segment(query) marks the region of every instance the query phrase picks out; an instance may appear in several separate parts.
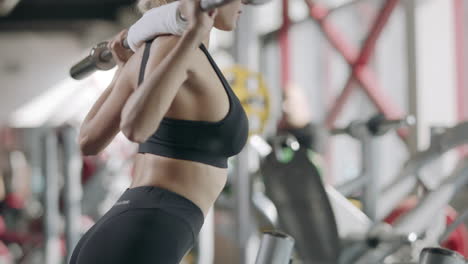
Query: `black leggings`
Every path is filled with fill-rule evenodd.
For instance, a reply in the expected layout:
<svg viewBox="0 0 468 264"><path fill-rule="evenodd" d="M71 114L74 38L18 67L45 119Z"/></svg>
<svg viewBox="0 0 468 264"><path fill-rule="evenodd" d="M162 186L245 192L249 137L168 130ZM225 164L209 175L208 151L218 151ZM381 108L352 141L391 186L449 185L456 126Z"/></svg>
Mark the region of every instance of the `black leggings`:
<svg viewBox="0 0 468 264"><path fill-rule="evenodd" d="M96 223L80 240L75 248L69 264L126 264L130 263L135 264L146 263L176 264L180 262L183 257L193 246L204 220L203 212L191 201L173 192L161 188L150 186L142 186L126 190L110 210L102 217Z"/></svg>

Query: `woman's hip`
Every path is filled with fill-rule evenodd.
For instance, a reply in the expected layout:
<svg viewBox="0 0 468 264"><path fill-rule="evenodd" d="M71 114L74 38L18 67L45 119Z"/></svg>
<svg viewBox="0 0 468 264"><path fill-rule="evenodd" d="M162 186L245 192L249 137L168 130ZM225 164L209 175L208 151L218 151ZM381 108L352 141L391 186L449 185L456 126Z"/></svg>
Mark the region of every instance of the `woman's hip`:
<svg viewBox="0 0 468 264"><path fill-rule="evenodd" d="M167 190L151 186L142 186L126 190L114 205L84 236L75 249L73 260L75 264L88 263L147 263L151 262L160 263L177 263L194 244L204 220L201 210L189 200L179 195Z"/></svg>

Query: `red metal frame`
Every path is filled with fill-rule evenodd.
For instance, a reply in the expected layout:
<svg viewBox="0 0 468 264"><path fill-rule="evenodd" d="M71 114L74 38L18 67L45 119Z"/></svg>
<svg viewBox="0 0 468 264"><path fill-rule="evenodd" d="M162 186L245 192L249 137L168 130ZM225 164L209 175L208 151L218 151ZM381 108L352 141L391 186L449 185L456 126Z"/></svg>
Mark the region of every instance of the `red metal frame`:
<svg viewBox="0 0 468 264"><path fill-rule="evenodd" d="M281 83L282 89L287 89L291 78L290 69L290 52L289 33L289 29L291 25L289 14L289 7L288 0L282 0L282 11L283 23L281 28L279 32L279 42L281 58Z"/></svg>
<svg viewBox="0 0 468 264"><path fill-rule="evenodd" d="M290 49L289 34L289 30L291 25L291 21L289 15L289 5L288 0L282 0L282 12L283 22L281 27L279 31L279 42L280 52L281 82L280 80L282 90L285 91L287 90L290 83L291 77L291 69L290 71L291 66L290 62L291 60ZM281 129L286 127L286 123L283 115L283 117L279 121L277 125L278 128Z"/></svg>
<svg viewBox="0 0 468 264"><path fill-rule="evenodd" d="M402 117L402 111L389 101L388 96L381 90L372 70L367 67L370 58L375 48L376 42L399 0L388 0L379 12L363 46L360 51L348 42L332 23L326 20L329 10L312 2L312 0L305 0L309 7L310 11L310 16L317 21L321 29L332 45L344 58L351 68L351 73L345 86L341 93L336 99L327 115L326 123L329 128L332 128L344 106L351 94L354 81L357 81L367 96L388 119L396 119ZM283 10L283 24L279 32L279 39L281 67L281 87L284 92L287 89L291 78L290 69L290 54L289 31L291 24L289 16L289 11L288 0L282 0ZM399 136L404 140L407 136L407 130L398 130ZM284 118L278 122L278 129L285 126ZM332 167L328 167L329 171Z"/></svg>
<svg viewBox="0 0 468 264"><path fill-rule="evenodd" d="M385 93L381 88L373 72L368 66L369 60L375 49L375 45L378 38L383 30L395 8L400 0L387 0L379 12L373 25L360 51L344 38L344 37L331 22L326 19L329 13L328 9L310 0L305 0L310 10L310 16L317 21L322 31L331 44L344 58L351 68L351 73L345 86L340 95L338 95L327 116L326 122L328 127L333 127L345 104L351 95L355 80L359 86L365 93L370 100L385 117L389 119L393 119L402 118L403 112L396 105L391 102ZM405 139L407 135L406 130L397 131L401 138Z"/></svg>

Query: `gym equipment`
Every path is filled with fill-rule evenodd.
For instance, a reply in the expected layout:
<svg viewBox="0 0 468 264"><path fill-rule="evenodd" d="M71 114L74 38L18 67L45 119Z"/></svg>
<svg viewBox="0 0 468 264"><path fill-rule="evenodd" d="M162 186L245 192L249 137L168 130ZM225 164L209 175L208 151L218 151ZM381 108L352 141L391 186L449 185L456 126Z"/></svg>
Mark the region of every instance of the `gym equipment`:
<svg viewBox="0 0 468 264"><path fill-rule="evenodd" d="M149 39L153 39L162 34L166 34L167 33L175 35L182 35L188 25L188 21L181 14L179 6L180 2L174 0L174 2L159 6L146 11L142 17L129 27L125 41L126 41L130 49L135 52L140 47Z"/></svg>
<svg viewBox="0 0 468 264"><path fill-rule="evenodd" d="M93 73L98 70L110 70L115 66L115 62L113 61L112 54L107 46L109 42L105 41L98 44L90 50L90 55L74 65L70 70L70 76L74 79L81 80L87 77Z"/></svg>
<svg viewBox="0 0 468 264"><path fill-rule="evenodd" d="M34 183L34 177L45 178L47 189L44 193L28 200L25 207L18 214L11 217L10 230L0 231L0 240L4 241L8 246L15 246L18 250L12 250L16 263L36 263L26 261L41 252L41 257L34 257L42 263L57 263L64 260L66 250L69 253L81 234L82 230L80 207L80 169L81 163L80 154L76 144L76 132L73 128L65 126L60 128L44 127L23 129L20 133L24 135L24 140L28 141L26 145L31 158L31 167L36 169L32 175ZM65 233L60 232L62 216L59 207L60 183L61 174L65 180L64 201L66 218ZM10 215L9 211L3 212L5 217ZM38 158L37 164L33 164L34 158ZM42 212L42 206L39 200L43 203L44 212ZM65 249L64 245L68 245L68 250Z"/></svg>
<svg viewBox="0 0 468 264"><path fill-rule="evenodd" d="M468 238L468 231L465 225L462 225L463 217L458 217L456 211L451 207L447 205L441 212L443 212L441 220L444 222L440 226L445 229L444 234L440 235L438 241L440 245L447 249L453 250L458 252L464 255L468 254L467 248ZM393 225L397 221L399 217L404 215L416 207L419 201L418 197L412 196L399 205L389 216L384 219L385 222ZM456 219L458 221L453 221Z"/></svg>
<svg viewBox="0 0 468 264"><path fill-rule="evenodd" d="M312 185L313 179L318 177L308 177L311 173L303 172L305 164L291 167L279 175L280 168L270 165L262 166L267 193L279 209L280 225L289 222L295 225L286 226L285 231L295 237L300 254L306 249L315 258L325 251L315 249L323 245L320 241L320 235L333 233L338 229L339 239L335 236L328 237L337 241L334 248L337 259L331 259L331 262L322 261L318 263L338 263L345 264L354 263L359 264L380 263L390 255L394 261L384 263L406 263L411 256L418 255L422 247L434 246L441 242L439 239L447 235L442 235L445 225L445 215L439 213L445 210L449 202L462 186L468 182L468 164L463 164L453 171L440 185L427 190L416 206L395 222L393 227L381 222L382 216L393 210L400 202L400 198L405 197L415 188L418 181L417 176L417 171L449 150L461 145L468 143L468 122L463 122L451 128L441 130L439 134L433 137L429 148L414 155L407 161L398 174L397 180L388 186L377 198L377 220L373 225L368 217L361 213L342 195L331 186L321 187L326 190L327 194L314 199L309 196L317 194L317 186L321 186L321 181ZM286 145L290 150L271 154L267 158L265 164L269 162L286 166L300 157L306 162L307 153L298 154L302 150L297 148L292 140L287 140L283 137L280 141L283 145L273 142L273 149L277 150ZM437 216L444 221L441 230L434 232L434 223ZM309 237L314 241L305 245L303 235L314 232L322 232ZM331 205L334 211L313 208L315 203L322 203L318 206ZM414 183L401 189L401 182L412 183L408 178L414 178ZM299 200L311 209L297 206ZM325 217L317 224L307 218L319 219ZM388 202L390 193L397 196L390 200L394 203ZM300 182L300 185L292 187L292 182ZM423 185L425 179L419 179ZM309 259L303 259L309 264ZM330 221L337 224L330 225ZM269 158L277 160L268 161Z"/></svg>
<svg viewBox="0 0 468 264"><path fill-rule="evenodd" d="M382 190L378 202L379 206L377 212L377 219L381 220L387 216L400 202L404 200L416 186L418 182L426 186L425 180L417 177L417 172L424 166L435 160L450 150L468 143L468 122L465 121L453 127L445 129L441 129L439 132L440 134L431 138L430 147L415 154L406 162L392 182Z"/></svg>
<svg viewBox="0 0 468 264"><path fill-rule="evenodd" d="M262 192L257 191L252 193L252 202L255 208L258 213L258 222L259 227L263 230L268 228L271 229L277 228L279 224L278 213L277 209L274 203Z"/></svg>
<svg viewBox="0 0 468 264"><path fill-rule="evenodd" d="M381 136L394 129L397 129L415 124L415 118L412 116L408 116L402 119L392 120L387 120L383 114L377 114L369 119L368 121L353 121L345 128L339 128L333 129L331 133L334 135L346 134L360 141L362 150L362 157L361 175L354 179L337 187L343 195L347 196L360 189L363 188L363 193L361 197L361 202L363 206L363 211L371 220L375 221L377 217L377 197L379 191L377 187L378 183L378 170L374 165L374 146L373 141L376 136Z"/></svg>
<svg viewBox="0 0 468 264"><path fill-rule="evenodd" d="M45 244L44 263L59 263L61 258L59 249L60 245L59 229L60 223L60 214L58 206L59 196L59 167L58 160L59 156L58 151L58 140L54 130L50 128L43 136L41 143L44 144L43 164L45 164L43 174L45 178L47 189L45 193L45 205L44 222Z"/></svg>
<svg viewBox="0 0 468 264"><path fill-rule="evenodd" d="M424 249L423 249L420 255L420 264L465 264L466 260L459 254L453 251L441 248L426 248Z"/></svg>
<svg viewBox="0 0 468 264"><path fill-rule="evenodd" d="M64 188L65 204L65 213L66 219L65 232L66 242L67 262L69 262L71 255L71 253L81 237L80 223L81 209L81 197L82 193L81 182L81 173L82 165L81 154L76 143L77 136L75 131L72 127L62 128L62 134L64 149L64 172L65 184Z"/></svg>
<svg viewBox="0 0 468 264"><path fill-rule="evenodd" d="M443 234L439 238L439 243L444 243L441 245L445 248L453 250L463 254L465 258L468 256L468 228L463 224L466 219L468 215L468 211L466 211L462 214L458 216L457 212L451 207L447 209L447 217L446 221L447 227Z"/></svg>
<svg viewBox="0 0 468 264"><path fill-rule="evenodd" d="M112 69L115 65L111 51L107 47L108 42L105 41L98 44L91 49L90 55L80 61L73 66L70 70L70 76L74 79L81 80L87 77L93 73L98 70L108 70ZM209 11L213 9L221 6L227 4L233 0L202 0L200 3L200 7L202 11ZM271 0L246 0L247 4L257 5L261 5L266 3ZM125 48L129 49L130 47L125 39L122 44Z"/></svg>
<svg viewBox="0 0 468 264"><path fill-rule="evenodd" d="M460 184L464 184L467 180L468 176L468 172L466 166L456 170L439 186L431 190L421 198L420 202L416 207L395 223L393 228L383 228L383 224L376 225L382 230L388 230L385 232L377 232L370 230L368 234L373 234L373 238L382 242L374 251L368 247L355 255L361 255L355 263L378 263L386 257L399 249L405 244L409 244L409 239L402 239L416 236L420 240L422 234L426 232L430 227L435 216L440 215L440 211L444 209L455 193L459 190ZM464 122L459 124L452 128L447 129L437 136L432 138L431 146L426 150L417 153L407 161L399 173L395 181L383 190L378 199L378 212L377 216L379 221L396 207L404 197L406 197L416 186L418 180L416 176L418 170L425 165L449 150L458 146L468 143L468 138L466 137L468 130L468 122ZM369 237L362 239L368 241ZM436 243L439 241L433 241L429 243ZM414 251L416 247L411 247ZM345 261L342 263L349 263ZM424 183L423 179L420 180Z"/></svg>
<svg viewBox="0 0 468 264"><path fill-rule="evenodd" d="M438 188L423 196L423 197L417 206L395 222L392 228L392 233L407 235L414 234L419 238L423 236L427 229L431 227L436 216L440 214L453 197L462 186L468 183L468 163L464 166L455 170L448 178L443 181ZM362 255L356 263L378 263L384 259L387 256L395 252L405 243L400 240L387 241L377 246L375 250L369 251ZM380 237L387 234L376 234L376 239L380 241Z"/></svg>
<svg viewBox="0 0 468 264"><path fill-rule="evenodd" d="M291 257L294 246L294 239L290 236L286 234L280 232L272 231L266 231L263 235L260 247L255 264L287 264L291 263Z"/></svg>
<svg viewBox="0 0 468 264"><path fill-rule="evenodd" d="M270 114L270 107L271 103L270 101L269 90L263 77L260 73L251 71L241 66L232 66L222 71L236 95L239 99L249 119L249 135L257 134L261 135L264 133Z"/></svg>
<svg viewBox="0 0 468 264"><path fill-rule="evenodd" d="M273 139L273 152L267 156L261 166L261 173L265 183L266 193L275 204L279 211L280 227L295 239L299 254L306 263L317 263L330 264L337 263L340 252L340 243L335 218L317 167L310 160L306 148L300 148L297 141L291 140L291 136L283 135ZM296 151L290 153L284 152L285 147Z"/></svg>

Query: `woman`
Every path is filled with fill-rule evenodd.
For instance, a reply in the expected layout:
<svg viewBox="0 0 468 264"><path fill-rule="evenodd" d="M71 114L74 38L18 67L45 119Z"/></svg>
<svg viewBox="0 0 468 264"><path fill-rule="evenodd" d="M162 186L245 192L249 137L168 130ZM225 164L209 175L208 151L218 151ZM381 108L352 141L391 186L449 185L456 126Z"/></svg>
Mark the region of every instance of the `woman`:
<svg viewBox="0 0 468 264"><path fill-rule="evenodd" d="M227 158L239 153L246 143L248 131L248 121L242 106L208 52L209 34L213 26L222 30L233 30L241 12L242 0L236 0L210 13L199 12L200 1L183 0L184 14L189 22L188 28L182 36L161 36L141 47L132 55L122 51L121 42L126 32L121 32L110 44L119 67L113 81L93 106L81 127L79 140L83 155L95 155L105 147L120 130L128 139L139 144L139 150L135 162L135 177L130 187L122 195L116 203L80 240L72 255L70 264L117 263L179 263L183 256L193 245L206 215L225 185L227 174ZM138 5L142 13L161 4L159 0L140 0Z"/></svg>

